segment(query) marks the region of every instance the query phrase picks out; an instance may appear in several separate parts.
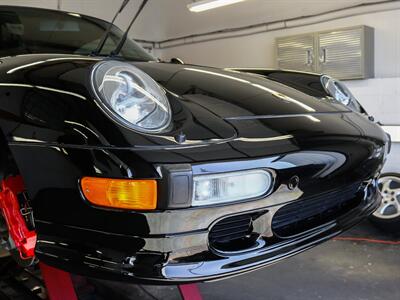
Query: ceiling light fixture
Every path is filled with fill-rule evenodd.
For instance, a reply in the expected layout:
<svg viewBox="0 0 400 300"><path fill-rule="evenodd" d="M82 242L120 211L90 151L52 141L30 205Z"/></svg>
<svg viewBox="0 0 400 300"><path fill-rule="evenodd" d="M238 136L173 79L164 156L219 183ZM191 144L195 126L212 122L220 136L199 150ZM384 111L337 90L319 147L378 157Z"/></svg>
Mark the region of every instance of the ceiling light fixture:
<svg viewBox="0 0 400 300"><path fill-rule="evenodd" d="M237 3L242 2L247 0L200 0L202 1L197 1L193 3L187 5L188 9L192 12L202 12L208 10L217 8Z"/></svg>

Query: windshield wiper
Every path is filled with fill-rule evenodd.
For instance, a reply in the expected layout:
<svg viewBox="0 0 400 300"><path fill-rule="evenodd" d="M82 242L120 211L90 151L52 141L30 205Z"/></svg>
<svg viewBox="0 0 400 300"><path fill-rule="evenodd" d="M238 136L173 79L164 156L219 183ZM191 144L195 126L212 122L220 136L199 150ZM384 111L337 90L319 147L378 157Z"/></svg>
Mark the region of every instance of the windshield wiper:
<svg viewBox="0 0 400 300"><path fill-rule="evenodd" d="M104 34L101 40L96 49L91 52L91 55L96 56L100 54L103 48L110 33L115 21L118 16L124 9L129 2L131 0L124 0L122 3L120 8L115 15Z"/></svg>
<svg viewBox="0 0 400 300"><path fill-rule="evenodd" d="M117 56L121 50L126 41L128 34L132 26L142 11L146 4L147 4L148 0L143 0L137 12L134 16L128 27L124 33L120 41L116 47L110 54L112 56Z"/></svg>

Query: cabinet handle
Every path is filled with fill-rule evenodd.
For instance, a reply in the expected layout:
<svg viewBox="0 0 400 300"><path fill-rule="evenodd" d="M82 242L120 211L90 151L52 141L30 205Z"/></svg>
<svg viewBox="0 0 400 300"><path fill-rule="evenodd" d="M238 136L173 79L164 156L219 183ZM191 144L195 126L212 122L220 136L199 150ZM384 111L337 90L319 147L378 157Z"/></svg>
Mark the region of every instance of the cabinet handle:
<svg viewBox="0 0 400 300"><path fill-rule="evenodd" d="M307 66L311 66L313 63L313 58L312 51L313 50L309 49L305 52L307 52L307 56L306 63Z"/></svg>
<svg viewBox="0 0 400 300"><path fill-rule="evenodd" d="M321 48L322 55L320 57L320 62L324 64L327 62L327 49L325 48Z"/></svg>

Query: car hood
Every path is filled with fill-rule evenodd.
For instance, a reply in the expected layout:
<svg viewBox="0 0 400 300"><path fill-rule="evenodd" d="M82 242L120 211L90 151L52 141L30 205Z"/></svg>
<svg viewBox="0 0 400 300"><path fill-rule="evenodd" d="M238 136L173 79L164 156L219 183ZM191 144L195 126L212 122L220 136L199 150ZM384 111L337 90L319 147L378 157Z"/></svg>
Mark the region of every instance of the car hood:
<svg viewBox="0 0 400 300"><path fill-rule="evenodd" d="M189 65L179 65L160 63L140 63L135 65L150 75L172 93L179 96L182 100L202 107L223 118L250 116L275 116L301 114L330 113L348 111L348 108L336 102L316 98L288 86L259 75L229 70Z"/></svg>
<svg viewBox="0 0 400 300"><path fill-rule="evenodd" d="M144 134L122 126L109 118L98 106L91 86L90 77L93 66L104 58L63 55L50 55L26 55L3 59L0 65L0 80L4 93L14 99L1 101L1 110L4 121L10 129L18 129L3 133L13 142L20 142L73 145L88 147L106 147L114 149L125 149L138 152L149 161L178 161L183 157L180 153L179 159L160 155L157 151L190 151L183 156L204 161L204 153L209 152L207 159L214 159L240 156L245 154L251 157L272 153L298 150L298 144L310 138L324 137L332 140L344 137L365 137L367 128L369 136L383 141L383 132L365 118L352 112L344 106L332 100L313 97L293 88L259 75L192 65L182 65L153 62L133 62L131 63L148 74L166 89L173 113L171 129L159 134ZM238 148L233 155L228 155L232 145ZM271 141L277 141L274 145L279 148L271 147ZM151 157L147 157L149 150L153 151ZM207 149L203 146L216 145Z"/></svg>
<svg viewBox="0 0 400 300"><path fill-rule="evenodd" d="M293 151L299 148L294 144L311 139L326 138L333 140L341 140L347 137L357 138L367 135L364 129L369 128L369 134L378 139L382 138L381 132L363 116L354 113L347 107L332 99L314 97L287 85L271 80L264 76L242 72L201 66L187 65L178 65L162 63L138 63L134 65L143 70L159 83L184 106L188 108L193 120L188 127L183 127L182 131L187 139L181 146L191 146L203 144L230 142L243 148L262 149L254 152L258 155L265 155L267 146L271 151ZM277 144L277 148L270 147Z"/></svg>

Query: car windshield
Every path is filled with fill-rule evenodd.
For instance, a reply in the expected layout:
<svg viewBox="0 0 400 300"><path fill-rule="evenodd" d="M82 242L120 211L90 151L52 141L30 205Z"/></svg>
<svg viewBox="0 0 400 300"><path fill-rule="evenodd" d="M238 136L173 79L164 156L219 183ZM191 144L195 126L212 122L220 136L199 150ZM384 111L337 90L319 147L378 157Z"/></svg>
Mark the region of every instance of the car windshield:
<svg viewBox="0 0 400 300"><path fill-rule="evenodd" d="M105 32L109 25L106 21L74 13L70 13L41 9L0 6L0 57L5 56L34 53L62 53L88 55L92 53L97 47ZM128 60L141 61L154 61L155 59L137 44L134 41L127 39L119 55ZM109 36L100 54L101 55L109 55L115 48L121 39L123 33L118 27L113 26Z"/></svg>

